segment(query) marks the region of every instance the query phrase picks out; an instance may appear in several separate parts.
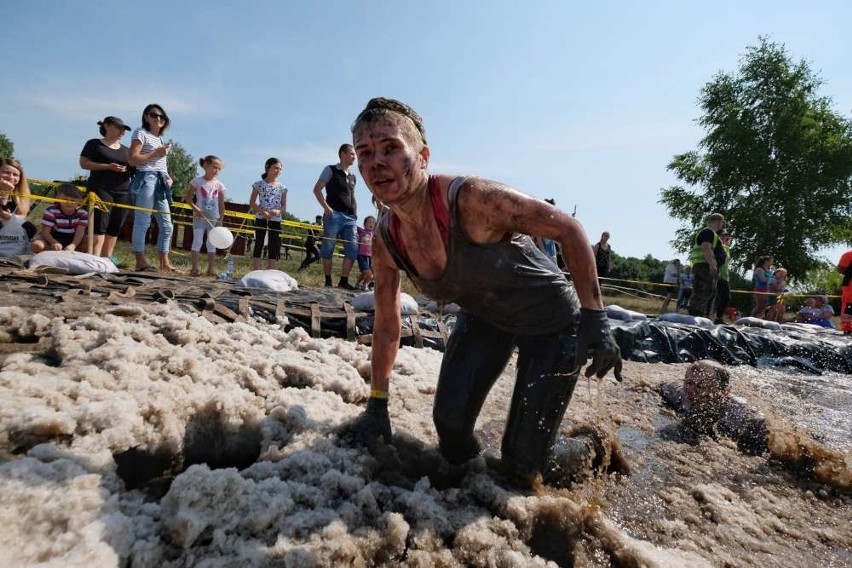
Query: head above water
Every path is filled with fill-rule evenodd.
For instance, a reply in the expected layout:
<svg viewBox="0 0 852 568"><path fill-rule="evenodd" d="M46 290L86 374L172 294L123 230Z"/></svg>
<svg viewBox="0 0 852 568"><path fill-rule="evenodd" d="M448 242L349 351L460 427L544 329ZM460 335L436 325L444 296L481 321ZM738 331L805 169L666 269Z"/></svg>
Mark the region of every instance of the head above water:
<svg viewBox="0 0 852 568"><path fill-rule="evenodd" d="M730 372L721 365L712 361L703 360L691 364L686 370L683 383L685 400L691 409L706 409L721 404L730 394Z"/></svg>

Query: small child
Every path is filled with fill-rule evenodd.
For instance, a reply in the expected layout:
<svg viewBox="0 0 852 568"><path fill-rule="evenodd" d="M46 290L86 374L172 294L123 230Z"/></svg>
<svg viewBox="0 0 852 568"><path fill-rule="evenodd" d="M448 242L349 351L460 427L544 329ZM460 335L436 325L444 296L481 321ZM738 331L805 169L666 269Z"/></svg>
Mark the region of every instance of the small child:
<svg viewBox="0 0 852 568"><path fill-rule="evenodd" d="M360 274L359 282L355 285L358 290L366 290L371 287L373 278L372 269L372 243L376 220L374 216L369 216L364 219L364 228L358 227L357 231L359 246L359 252L357 258Z"/></svg>
<svg viewBox="0 0 852 568"><path fill-rule="evenodd" d="M768 300L769 308L767 309L765 319L772 321L783 322L786 311L786 305L784 295L786 291L786 281L788 273L786 269L779 267L774 271L773 276L770 280L770 287L769 291L773 293Z"/></svg>
<svg viewBox="0 0 852 568"><path fill-rule="evenodd" d="M694 278L691 272L691 266L684 266L679 278L680 282L679 292L677 302L677 309L686 309L689 303L691 297L693 286L693 280Z"/></svg>
<svg viewBox="0 0 852 568"><path fill-rule="evenodd" d="M205 234L215 227L223 223L225 207L224 197L226 190L225 186L216 178L223 167L223 161L216 156L208 155L198 161L205 173L191 180L185 197L186 201L193 209L193 242L191 248L192 269L190 275L195 277L200 274L199 265L200 251ZM208 260L206 275L211 276L216 276L216 248L210 241L209 236L206 244Z"/></svg>
<svg viewBox="0 0 852 568"><path fill-rule="evenodd" d="M88 222L88 213L79 206L83 195L73 184L63 183L54 191L59 201L47 207L43 215L40 234L32 243L32 249L35 254L46 250L63 251L75 251L83 240Z"/></svg>

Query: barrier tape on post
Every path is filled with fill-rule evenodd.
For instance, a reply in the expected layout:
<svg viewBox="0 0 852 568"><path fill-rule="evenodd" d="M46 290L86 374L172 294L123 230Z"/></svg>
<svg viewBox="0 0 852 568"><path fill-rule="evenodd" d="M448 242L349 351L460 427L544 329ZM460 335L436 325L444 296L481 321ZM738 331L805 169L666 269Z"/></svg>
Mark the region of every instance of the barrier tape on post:
<svg viewBox="0 0 852 568"><path fill-rule="evenodd" d="M192 218L192 215L183 215L170 211L169 212L102 201L94 192L88 192L82 204L90 207L90 217L92 209L99 209L108 212L110 207L115 207L154 213L167 213L173 217L185 217ZM243 220L238 227L227 227L230 231L245 234L253 234L255 230L243 228L246 221L254 221L257 217L250 213L225 210L224 216ZM618 279L606 277L599 277L601 288L605 287L602 281L613 282L622 282L647 286L679 289L678 285L674 284L627 279ZM285 234L283 227L290 227L322 231L322 226L296 221L282 220L282 229L278 231L281 237L296 238L301 238L301 235ZM729 293L772 296L777 296L781 299L797 297L808 297L814 295L786 292L763 292L751 290L740 290L732 289ZM29 183L43 186L54 187L60 183L32 178L27 178ZM54 197L48 197L32 194L28 197L35 200L56 202L65 201ZM176 200L171 206L192 211L191 205ZM0 196L10 197L13 193L0 191ZM828 298L840 298L840 295L831 295L823 294ZM606 285L609 289L618 290L618 286ZM82 186L75 186L82 192L87 191ZM334 239L344 242L358 242L341 239ZM663 297L646 291L659 299ZM190 225L190 223L178 222L178 224Z"/></svg>
<svg viewBox="0 0 852 568"><path fill-rule="evenodd" d="M113 207L135 211L167 214L173 217L193 218L193 215L183 215L172 210L165 211L103 201L93 192L88 192L80 205L87 208L91 217L95 208L107 212ZM253 214L225 209L224 217L240 221L238 226L224 224L230 231L246 235L253 235L255 231L250 228L244 228L247 221L253 221L258 218ZM298 235L290 233L284 233L284 227L311 230L322 232L322 225L316 225L299 221L281 220L282 229L276 230L282 238L304 238L304 235ZM61 183L33 178L27 178L28 183L52 188L57 186ZM31 193L27 198L36 201L59 202L68 201L54 197L42 196ZM180 201L174 201L170 206L174 208L192 211L192 207L187 203ZM358 240L349 240L336 238L335 241L348 242L358 244ZM12 192L0 192L0 196L12 197ZM72 183L82 193L87 191L84 187ZM93 224L89 223L89 232L93 235ZM191 224L178 222L178 224ZM89 242L90 248L93 242ZM323 236L318 237L321 241Z"/></svg>

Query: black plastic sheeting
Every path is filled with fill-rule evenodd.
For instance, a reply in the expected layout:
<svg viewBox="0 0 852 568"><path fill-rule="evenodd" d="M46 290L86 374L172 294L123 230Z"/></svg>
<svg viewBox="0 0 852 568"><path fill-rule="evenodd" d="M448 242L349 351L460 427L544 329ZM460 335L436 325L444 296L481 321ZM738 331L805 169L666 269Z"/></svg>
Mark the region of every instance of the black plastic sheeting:
<svg viewBox="0 0 852 568"><path fill-rule="evenodd" d="M627 360L651 363L676 363L691 362L702 359L710 359L728 365L768 366L790 368L816 374L826 371L852 374L852 337L831 333L816 333L788 328L773 330L744 326L718 325L711 329L685 324L652 320L625 322L610 320L613 325L613 332L622 352L622 357Z"/></svg>
<svg viewBox="0 0 852 568"><path fill-rule="evenodd" d="M626 321L609 318L613 333L625 360L649 363L682 363L705 359L714 360L726 365L772 366L818 374L824 371L852 374L852 337L836 333L818 333L788 325L776 330L740 325L718 325L712 328L706 328L695 325L657 320ZM432 313L422 307L415 321L406 315L402 319L403 335L401 345L415 346L415 337L405 331L416 325L421 332L422 346L441 351L445 349L445 343L439 329L440 321L447 332L451 332L456 319L454 315ZM342 318L322 318L321 337L347 338L346 320ZM359 336L373 334L373 312L359 315L355 320L355 334ZM289 314L288 330L299 326L310 331L310 318ZM326 306L340 303L340 298L319 296L315 289L304 300L321 300ZM255 315L266 316L274 322L274 313L263 314L263 310L256 310ZM229 298L219 296L218 301L228 305Z"/></svg>

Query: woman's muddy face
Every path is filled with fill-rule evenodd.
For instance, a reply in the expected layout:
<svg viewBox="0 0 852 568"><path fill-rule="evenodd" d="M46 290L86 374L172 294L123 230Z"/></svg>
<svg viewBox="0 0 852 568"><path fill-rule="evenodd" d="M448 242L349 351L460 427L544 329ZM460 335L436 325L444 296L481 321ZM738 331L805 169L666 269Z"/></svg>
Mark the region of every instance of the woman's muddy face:
<svg viewBox="0 0 852 568"><path fill-rule="evenodd" d="M425 147L419 153L412 147L399 122L405 119L386 117L359 126L354 133L353 139L358 162L358 167L363 179L376 198L389 206L399 202L422 182L419 176L425 176L426 159L429 151Z"/></svg>

